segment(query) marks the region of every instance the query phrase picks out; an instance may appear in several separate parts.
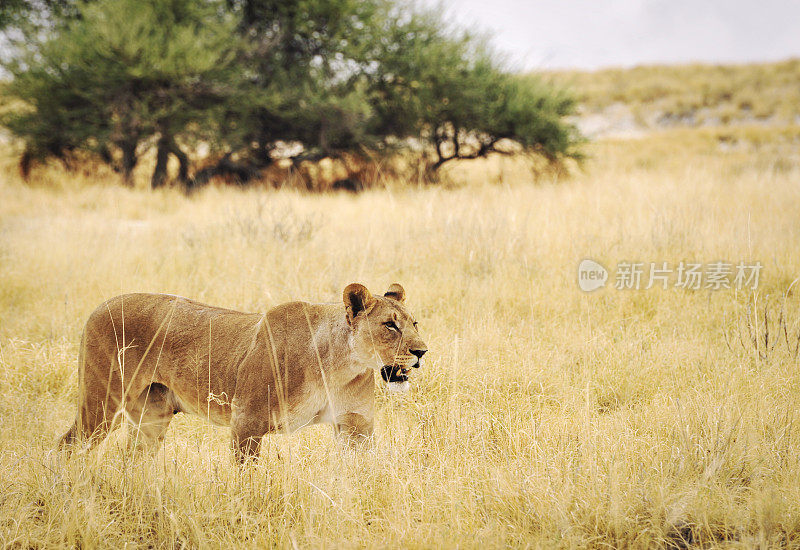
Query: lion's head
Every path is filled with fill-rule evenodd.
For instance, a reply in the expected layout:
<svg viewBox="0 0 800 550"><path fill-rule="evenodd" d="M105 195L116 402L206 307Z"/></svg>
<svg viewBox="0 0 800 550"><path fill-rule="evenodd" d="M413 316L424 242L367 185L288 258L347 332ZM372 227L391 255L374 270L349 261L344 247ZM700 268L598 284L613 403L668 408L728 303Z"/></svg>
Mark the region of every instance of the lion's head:
<svg viewBox="0 0 800 550"><path fill-rule="evenodd" d="M398 284L392 284L383 296L373 296L365 286L354 282L344 289L343 297L346 309L347 321L352 330L352 347L361 362L381 371L382 378L391 386L406 386L411 368L422 367L422 357L427 351L427 347L417 331L417 322L404 305L406 291Z"/></svg>

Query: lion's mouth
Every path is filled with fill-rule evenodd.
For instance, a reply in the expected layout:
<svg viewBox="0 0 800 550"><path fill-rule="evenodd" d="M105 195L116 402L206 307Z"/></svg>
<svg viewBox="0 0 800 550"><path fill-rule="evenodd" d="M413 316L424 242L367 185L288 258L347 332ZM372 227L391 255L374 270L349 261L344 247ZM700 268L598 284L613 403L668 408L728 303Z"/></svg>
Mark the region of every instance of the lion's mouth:
<svg viewBox="0 0 800 550"><path fill-rule="evenodd" d="M388 383L400 383L408 381L408 374L410 369L406 367L386 365L380 369L381 375L384 381Z"/></svg>
<svg viewBox="0 0 800 550"><path fill-rule="evenodd" d="M388 383L403 383L408 381L411 368L419 368L422 366L422 362L421 358L417 358L416 362L409 366L398 366L386 365L380 369L381 375L384 381Z"/></svg>

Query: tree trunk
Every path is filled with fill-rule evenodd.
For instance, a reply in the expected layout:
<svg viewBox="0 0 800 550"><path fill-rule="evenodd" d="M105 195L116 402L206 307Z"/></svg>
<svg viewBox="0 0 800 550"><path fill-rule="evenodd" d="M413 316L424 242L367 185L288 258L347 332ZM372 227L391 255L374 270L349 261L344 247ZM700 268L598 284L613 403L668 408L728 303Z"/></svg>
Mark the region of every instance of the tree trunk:
<svg viewBox="0 0 800 550"><path fill-rule="evenodd" d="M157 150L156 163L151 180L151 188L156 189L163 186L166 182L168 158L170 151L170 139L162 134L157 143Z"/></svg>
<svg viewBox="0 0 800 550"><path fill-rule="evenodd" d="M173 140L170 143L170 151L177 159L179 163L178 179L183 186L186 187L188 182L189 161L188 157Z"/></svg>
<svg viewBox="0 0 800 550"><path fill-rule="evenodd" d="M187 183L186 191L192 191L207 184L211 178L219 176L226 176L234 178L236 183L243 185L255 178L259 177L259 171L257 167L231 160L231 153L228 153L214 165L198 171L194 175Z"/></svg>
<svg viewBox="0 0 800 550"><path fill-rule="evenodd" d="M121 169L120 168L115 161L112 154L107 145L108 144L103 144L99 150L99 155L102 161L108 165L116 173L120 173Z"/></svg>
<svg viewBox="0 0 800 550"><path fill-rule="evenodd" d="M270 153L271 148L269 142L264 138L259 138L257 145L257 148L254 153L255 157L255 161L259 167L266 167L272 163L272 159Z"/></svg>
<svg viewBox="0 0 800 550"><path fill-rule="evenodd" d="M138 161L136 153L137 144L137 140L133 139L129 139L119 144L122 154L122 165L121 169L123 180L123 184L129 187L133 187L134 183L133 178L133 171Z"/></svg>

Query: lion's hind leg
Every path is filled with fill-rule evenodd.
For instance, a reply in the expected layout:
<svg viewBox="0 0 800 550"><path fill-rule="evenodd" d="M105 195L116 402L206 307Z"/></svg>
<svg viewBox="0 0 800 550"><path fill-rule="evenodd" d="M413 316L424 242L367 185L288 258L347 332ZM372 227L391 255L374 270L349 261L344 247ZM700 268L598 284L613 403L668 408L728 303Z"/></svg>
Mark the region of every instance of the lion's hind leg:
<svg viewBox="0 0 800 550"><path fill-rule="evenodd" d="M119 414L124 396L118 353L108 352L109 346L96 345L87 345L87 331L84 331L81 343L79 359L79 392L78 409L74 423L59 441L59 447L69 449L76 445L81 445L87 450L103 441L106 436L119 424Z"/></svg>
<svg viewBox="0 0 800 550"><path fill-rule="evenodd" d="M64 435L59 440L57 447L71 451L74 446L82 445L87 451L102 442L108 434L119 425L119 415L115 415L113 411L102 409L98 412L98 406L89 405L83 407L75 421Z"/></svg>
<svg viewBox="0 0 800 550"><path fill-rule="evenodd" d="M102 442L108 434L119 425L119 399L112 390L100 396L91 392L84 392L79 404L77 416L74 422L67 432L59 439L59 447L69 449L76 445L82 445L88 450ZM115 384L109 382L109 388Z"/></svg>
<svg viewBox="0 0 800 550"><path fill-rule="evenodd" d="M125 410L129 433L128 443L130 448L138 450L146 450L152 453L157 452L161 445L169 425L174 415L179 411L172 393L168 387L158 383L153 383L148 386L138 397L127 404Z"/></svg>

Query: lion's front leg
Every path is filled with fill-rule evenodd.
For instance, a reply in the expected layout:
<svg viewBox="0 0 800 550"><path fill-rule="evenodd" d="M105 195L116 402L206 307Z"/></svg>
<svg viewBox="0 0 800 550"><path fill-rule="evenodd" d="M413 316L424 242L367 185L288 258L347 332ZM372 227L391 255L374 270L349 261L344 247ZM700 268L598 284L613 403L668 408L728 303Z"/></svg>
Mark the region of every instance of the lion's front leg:
<svg viewBox="0 0 800 550"><path fill-rule="evenodd" d="M334 429L338 440L342 443L353 449L361 449L370 447L373 443L373 438L374 424L372 419L356 413L346 413L337 417L334 425Z"/></svg>
<svg viewBox="0 0 800 550"><path fill-rule="evenodd" d="M234 432L232 439L232 444L236 461L241 465L257 460L260 452L260 447L263 436L248 435L244 435Z"/></svg>
<svg viewBox="0 0 800 550"><path fill-rule="evenodd" d="M257 459L259 455L261 440L268 430L268 423L263 420L263 415L258 414L253 411L246 408L240 409L234 405L231 421L231 426L232 444L236 460L240 464Z"/></svg>

